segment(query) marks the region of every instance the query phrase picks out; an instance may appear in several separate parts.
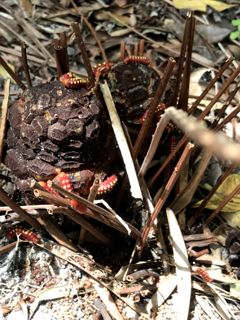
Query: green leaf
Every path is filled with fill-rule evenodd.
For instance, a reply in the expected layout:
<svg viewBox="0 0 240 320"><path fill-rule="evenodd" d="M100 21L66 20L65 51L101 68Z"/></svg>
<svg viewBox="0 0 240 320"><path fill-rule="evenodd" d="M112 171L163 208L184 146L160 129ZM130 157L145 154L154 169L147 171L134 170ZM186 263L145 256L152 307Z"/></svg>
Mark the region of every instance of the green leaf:
<svg viewBox="0 0 240 320"><path fill-rule="evenodd" d="M233 26L240 26L240 19L235 19L231 21L231 22Z"/></svg>
<svg viewBox="0 0 240 320"><path fill-rule="evenodd" d="M238 174L233 174L229 176L228 176L224 181L219 187L208 202L206 206L206 208L213 210L215 210L219 205L223 201L224 197L231 193L240 183L240 175ZM240 193L234 196L231 201L230 201L226 204L222 210L222 212L229 213L240 212ZM201 201L197 203L193 206L199 206L201 202Z"/></svg>
<svg viewBox="0 0 240 320"><path fill-rule="evenodd" d="M230 37L231 40L235 40L239 38L240 38L240 31L238 30L231 32Z"/></svg>

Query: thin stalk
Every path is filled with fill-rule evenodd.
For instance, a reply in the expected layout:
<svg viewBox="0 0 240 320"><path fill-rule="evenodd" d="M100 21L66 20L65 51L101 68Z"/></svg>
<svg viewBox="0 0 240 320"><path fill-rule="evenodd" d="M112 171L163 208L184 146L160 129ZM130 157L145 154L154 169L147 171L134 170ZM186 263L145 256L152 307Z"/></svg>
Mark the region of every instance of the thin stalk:
<svg viewBox="0 0 240 320"><path fill-rule="evenodd" d="M66 37L65 33L61 33L60 35L60 39L55 39L53 43L54 43L54 47L56 59L57 69L58 77L62 76L61 75L66 73L69 72L69 64L67 52Z"/></svg>
<svg viewBox="0 0 240 320"><path fill-rule="evenodd" d="M138 155L145 140L146 136L149 131L150 126L151 126L155 111L159 103L161 102L162 96L164 92L168 82L173 70L175 64L175 60L173 58L169 58L168 63L164 72L163 78L162 78L158 87L155 95L152 101L148 110L148 115L142 126L140 130L133 148L133 159L137 158Z"/></svg>
<svg viewBox="0 0 240 320"><path fill-rule="evenodd" d="M169 163L174 157L176 154L187 141L187 137L185 136L183 136L174 149L168 156L165 160L161 166L149 181L147 184L149 188L153 185L158 178L162 172L166 167Z"/></svg>
<svg viewBox="0 0 240 320"><path fill-rule="evenodd" d="M189 219L188 224L189 228L190 226L190 229L197 219L201 214L206 205L211 198L215 192L219 187L232 172L235 168L236 167L235 165L231 165L218 180L206 197L203 199L200 205L197 209L193 214L193 216Z"/></svg>
<svg viewBox="0 0 240 320"><path fill-rule="evenodd" d="M7 206L11 207L13 211L17 213L22 219L28 223L33 227L38 230L42 230L42 228L41 224L37 221L28 213L24 210L11 199L0 187L0 200Z"/></svg>
<svg viewBox="0 0 240 320"><path fill-rule="evenodd" d="M171 209L173 209L175 213L179 213L182 210L190 203L195 192L198 187L204 173L212 156L212 152L204 148L201 154L201 160L200 160L196 171L187 185L184 190L183 189L180 193L171 205L170 204Z"/></svg>
<svg viewBox="0 0 240 320"><path fill-rule="evenodd" d="M60 213L65 215L78 224L82 227L82 229L90 233L94 238L103 243L107 243L106 244L111 242L110 239L103 234L97 229L90 224L86 219L86 218L81 215L73 210L65 207L58 207L60 208L52 209L54 210L50 213L53 214Z"/></svg>
<svg viewBox="0 0 240 320"><path fill-rule="evenodd" d="M26 45L27 44L23 43L21 45L21 52L22 56L21 58L24 71L26 79L28 86L28 88L32 87L32 83L30 75L28 63L26 51Z"/></svg>
<svg viewBox="0 0 240 320"><path fill-rule="evenodd" d="M227 90L229 86L238 75L240 71L240 67L239 66L232 74L224 84L221 89L215 96L204 110L197 119L204 119L204 118L209 112L214 105L219 99L223 93ZM188 139L186 136L183 136L175 148L165 160L161 167L160 167L154 175L150 180L147 187L151 187L153 184L158 178L161 173L173 158L175 155ZM194 110L192 108L197 106L198 104L201 100L197 99L200 101L196 104L196 101L189 111L189 113ZM230 64L230 60L229 62L228 60L224 66L224 71L226 68L226 66ZM202 94L200 97L204 96Z"/></svg>
<svg viewBox="0 0 240 320"><path fill-rule="evenodd" d="M215 75L215 76L207 86L201 94L195 101L192 105L190 109L188 111L189 114L193 113L199 104L204 98L212 88L214 85L221 77L227 68L229 67L233 60L233 58L229 58L225 63L218 71Z"/></svg>
<svg viewBox="0 0 240 320"><path fill-rule="evenodd" d="M183 76L179 95L178 108L185 110L189 109L188 108L188 102L189 88L190 80L191 68L192 52L194 36L195 26L195 19L192 15L192 13L190 13L189 18L190 22L189 23L189 37L187 40L187 49L185 63L183 72Z"/></svg>
<svg viewBox="0 0 240 320"><path fill-rule="evenodd" d="M240 192L240 183L231 193L224 197L222 202L219 205L211 214L207 219L206 221L206 225L208 225L219 213L225 206L228 202L232 200L234 196Z"/></svg>
<svg viewBox="0 0 240 320"><path fill-rule="evenodd" d="M123 60L125 59L125 50L126 46L125 41L121 41L120 46L120 59Z"/></svg>
<svg viewBox="0 0 240 320"><path fill-rule="evenodd" d="M0 161L1 163L3 152L4 141L5 135L5 131L7 118L8 106L9 101L10 83L10 79L6 79L4 82L4 97L2 103L1 109L0 126Z"/></svg>
<svg viewBox="0 0 240 320"><path fill-rule="evenodd" d="M226 102L224 103L223 108L222 106L217 116L211 126L211 128L213 128L217 127L219 122L223 116L225 112L228 107L232 102L232 101L237 93L239 92L240 88L238 85L229 95Z"/></svg>
<svg viewBox="0 0 240 320"><path fill-rule="evenodd" d="M219 130L223 129L223 127L235 117L240 111L240 106L237 107L225 118L216 126L215 130Z"/></svg>
<svg viewBox="0 0 240 320"><path fill-rule="evenodd" d="M181 170L184 165L187 158L193 147L193 145L189 143L188 143L185 148L170 178L167 183L161 196L157 202L157 203L151 216L148 222L143 229L141 234L141 238L139 240L139 254L141 255L142 252L146 244L147 239L150 231L153 225L155 220L158 216L169 195L173 188L179 176Z"/></svg>
<svg viewBox="0 0 240 320"><path fill-rule="evenodd" d="M181 50L178 62L178 69L176 79L176 86L174 89L174 94L172 99L170 105L176 105L182 76L185 57L187 47L190 36L191 19L193 19L188 15L186 20L182 43Z"/></svg>
<svg viewBox="0 0 240 320"><path fill-rule="evenodd" d="M99 38L96 32L89 21L88 20L81 12L73 0L71 0L71 3L74 8L76 11L81 17L84 23L91 33L97 44L102 57L104 61L108 61L105 51Z"/></svg>
<svg viewBox="0 0 240 320"><path fill-rule="evenodd" d="M119 223L119 222L112 213L99 206L98 206L84 198L80 196L73 193L69 192L63 188L58 185L53 183L52 186L56 191L65 196L71 199L74 199L80 202L85 205L90 209L92 210L93 214L90 215L90 212L85 213L87 214L99 221L108 225L113 228L117 228L120 231L126 234L127 232L123 225ZM130 236L135 237L139 236L139 232L136 228L131 225L127 223L126 223L131 231L131 232ZM116 225L113 225L113 221L116 222ZM99 213L98 215L94 214L94 213L95 212Z"/></svg>
<svg viewBox="0 0 240 320"><path fill-rule="evenodd" d="M209 112L214 105L228 88L230 85L239 74L240 72L240 65L229 77L223 84L221 88L214 97L211 101L205 108L201 114L199 115L198 119L200 120L204 119L204 118Z"/></svg>
<svg viewBox="0 0 240 320"><path fill-rule="evenodd" d="M92 70L91 64L88 56L84 42L82 38L80 28L78 23L72 23L71 26L75 34L78 45L81 52L84 66L86 69L91 85L93 86L95 82L95 78L94 74Z"/></svg>
<svg viewBox="0 0 240 320"><path fill-rule="evenodd" d="M21 89L25 90L26 88L26 87L18 77L16 73L12 70L1 56L0 57L0 63L2 66L10 76L17 84Z"/></svg>
<svg viewBox="0 0 240 320"><path fill-rule="evenodd" d="M145 41L146 40L142 39L139 41L139 56L143 56L144 55L144 51Z"/></svg>

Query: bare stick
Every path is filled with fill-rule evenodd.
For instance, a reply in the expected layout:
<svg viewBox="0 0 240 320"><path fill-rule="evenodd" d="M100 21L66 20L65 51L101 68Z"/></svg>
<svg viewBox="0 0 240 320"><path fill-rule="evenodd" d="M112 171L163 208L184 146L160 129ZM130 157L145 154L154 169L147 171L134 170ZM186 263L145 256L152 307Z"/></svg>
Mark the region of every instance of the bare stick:
<svg viewBox="0 0 240 320"><path fill-rule="evenodd" d="M32 87L32 83L30 75L28 63L26 51L26 45L27 44L23 43L21 45L21 50L22 56L21 58L24 71L26 79L28 86L28 87Z"/></svg>
<svg viewBox="0 0 240 320"><path fill-rule="evenodd" d="M193 112L197 107L202 100L207 94L214 85L220 78L223 74L225 70L229 67L233 60L233 58L229 58L225 63L219 70L215 75L215 76L207 86L201 94L195 101L192 105L190 109L188 111L189 114L193 113Z"/></svg>
<svg viewBox="0 0 240 320"><path fill-rule="evenodd" d="M134 198L144 199L143 198L141 190L134 165L134 163L127 142L123 129L112 98L111 93L106 81L105 80L104 84L100 84L101 90L108 110L112 125L115 136L120 149L125 166L129 181L131 189L131 193Z"/></svg>
<svg viewBox="0 0 240 320"><path fill-rule="evenodd" d="M188 14L185 24L185 27L183 36L183 40L182 42L180 56L178 62L178 69L177 73L176 86L174 92L173 98L171 100L170 105L176 105L182 76L184 63L186 51L188 44L190 36L191 19Z"/></svg>
<svg viewBox="0 0 240 320"><path fill-rule="evenodd" d="M75 211L75 210L64 207L60 207L55 209L52 211L52 214L59 213L63 214L67 216L72 220L78 224L85 230L91 234L94 238L103 243L107 244L111 243L110 239L103 234L90 223L86 218Z"/></svg>
<svg viewBox="0 0 240 320"><path fill-rule="evenodd" d="M94 85L95 81L94 73L93 73L92 69L88 56L81 34L80 28L78 23L72 23L71 26L75 34L79 48L81 52L84 66L86 69L91 85Z"/></svg>
<svg viewBox="0 0 240 320"><path fill-rule="evenodd" d="M178 293L176 306L178 315L177 318L183 320L187 320L189 315L189 311L191 296L191 271L190 264L188 260L188 255L183 236L174 212L170 209L168 207L166 211L167 215L168 223L170 231L171 240L173 251L174 260L176 268L177 282L177 293Z"/></svg>
<svg viewBox="0 0 240 320"><path fill-rule="evenodd" d="M141 39L139 43L139 56L143 56L144 55L144 51L145 41L144 39Z"/></svg>
<svg viewBox="0 0 240 320"><path fill-rule="evenodd" d="M165 160L161 166L154 175L149 181L147 184L149 188L153 185L159 176L166 167L176 154L182 147L187 141L187 137L185 136L183 136L174 149L168 156Z"/></svg>
<svg viewBox="0 0 240 320"><path fill-rule="evenodd" d="M126 47L125 41L121 41L120 46L120 59L123 60L125 59L125 45Z"/></svg>
<svg viewBox="0 0 240 320"><path fill-rule="evenodd" d="M10 76L17 84L21 89L25 90L26 88L26 87L18 77L16 73L11 69L1 56L0 57L0 63L6 71Z"/></svg>
<svg viewBox="0 0 240 320"><path fill-rule="evenodd" d="M161 196L158 201L150 218L148 222L145 226L142 232L141 238L139 242L140 254L140 256L146 244L147 238L150 231L153 225L155 220L160 212L169 195L175 184L179 176L180 172L184 165L187 158L193 147L193 145L189 143L188 143L179 160L172 174L165 187Z"/></svg>
<svg viewBox="0 0 240 320"><path fill-rule="evenodd" d="M161 118L157 125L157 126L154 133L152 137L152 140L145 157L139 172L139 176L144 176L148 168L148 167L152 160L158 147L163 133L169 121L169 118L167 114L165 113Z"/></svg>
<svg viewBox="0 0 240 320"><path fill-rule="evenodd" d="M188 102L189 88L190 78L191 68L192 52L194 35L195 27L195 19L192 14L191 12L189 15L189 21L190 19L189 26L189 36L187 40L187 47L185 63L183 72L182 79L181 87L179 95L178 108L185 110L189 109L188 108Z"/></svg>
<svg viewBox="0 0 240 320"><path fill-rule="evenodd" d="M235 165L231 165L218 180L206 197L203 200L200 205L189 220L187 224L190 227L194 224L197 219L201 214L206 205L211 198L215 192L219 187L231 173L235 168L236 167Z"/></svg>
<svg viewBox="0 0 240 320"><path fill-rule="evenodd" d="M0 163L2 159L3 146L4 144L4 139L6 124L7 117L8 103L9 99L10 83L10 79L6 79L4 82L4 97L2 103L1 111L0 128Z"/></svg>
<svg viewBox="0 0 240 320"><path fill-rule="evenodd" d="M0 188L0 200L7 206L11 207L13 211L20 215L21 218L27 222L33 227L39 230L42 230L42 227L38 221L37 221L30 215L18 205Z"/></svg>
<svg viewBox="0 0 240 320"><path fill-rule="evenodd" d="M105 51L99 38L96 32L91 24L85 16L81 13L80 8L76 6L75 2L72 0L71 1L71 3L74 8L76 11L81 17L84 23L92 34L99 48L99 50L101 54L104 61L108 61Z"/></svg>
<svg viewBox="0 0 240 320"><path fill-rule="evenodd" d="M134 45L133 55L136 56L138 56L138 53L139 45L140 44L136 43Z"/></svg>
<svg viewBox="0 0 240 320"><path fill-rule="evenodd" d="M148 110L148 115L141 128L137 137L133 150L133 158L137 158L139 152L145 140L146 135L152 123L155 111L159 103L161 102L162 96L166 87L173 70L173 68L175 64L175 60L171 58L170 58L166 67L163 78L162 78L158 87L155 95L152 101Z"/></svg>
<svg viewBox="0 0 240 320"><path fill-rule="evenodd" d="M235 189L230 193L223 198L223 200L218 206L211 214L207 219L206 222L207 225L214 219L225 206L228 202L232 200L234 196L240 192L240 184L238 185L237 185Z"/></svg>
<svg viewBox="0 0 240 320"><path fill-rule="evenodd" d="M56 208L56 206L48 204L42 204L38 205L31 205L21 206L19 207L26 211L41 210L47 210ZM13 211L11 207L7 206L3 206L1 207L0 208L0 212L9 212Z"/></svg>
<svg viewBox="0 0 240 320"><path fill-rule="evenodd" d="M172 204L169 206L177 213L178 213L185 208L191 202L192 198L198 187L204 173L212 156L212 152L207 149L203 149L202 153L201 154L201 159L195 172L191 179L186 186L179 194Z"/></svg>
<svg viewBox="0 0 240 320"><path fill-rule="evenodd" d="M68 191L58 185L53 183L52 186L56 191L71 199L74 199L87 206L91 210L86 212L87 215L113 228L115 228L121 232L125 234L129 234L123 224L119 223L120 219L118 219L110 212L105 209L98 206L84 198ZM130 237L131 236L135 238L140 235L140 232L134 227L130 224L126 222L125 222L128 226L131 231ZM100 213L97 215L94 212ZM93 212L91 212L92 209Z"/></svg>
<svg viewBox="0 0 240 320"><path fill-rule="evenodd" d="M58 77L62 76L61 75L66 73L69 72L69 64L67 52L66 36L65 33L61 33L60 35L60 39L55 39L53 43L54 43L55 54L56 58L57 69Z"/></svg>

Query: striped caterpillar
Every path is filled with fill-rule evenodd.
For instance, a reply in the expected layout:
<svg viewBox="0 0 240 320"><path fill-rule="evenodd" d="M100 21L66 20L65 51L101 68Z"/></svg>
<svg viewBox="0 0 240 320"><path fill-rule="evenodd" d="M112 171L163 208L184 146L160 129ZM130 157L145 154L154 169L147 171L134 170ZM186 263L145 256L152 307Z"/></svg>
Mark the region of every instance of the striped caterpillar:
<svg viewBox="0 0 240 320"><path fill-rule="evenodd" d="M124 61L125 64L133 63L137 63L147 65L151 64L150 63L150 59L144 56L129 56L125 58Z"/></svg>
<svg viewBox="0 0 240 320"><path fill-rule="evenodd" d="M101 64L97 64L97 65L93 67L93 70L92 68L94 74L96 78L98 78L103 75L107 73L107 72L111 70L113 64L109 62L105 62Z"/></svg>
<svg viewBox="0 0 240 320"><path fill-rule="evenodd" d="M210 277L207 271L208 270L206 270L202 268L198 267L196 270L196 274L197 274L204 280L208 283L211 283L213 279Z"/></svg>
<svg viewBox="0 0 240 320"><path fill-rule="evenodd" d="M78 78L73 74L70 72L69 72L65 74L61 76L60 75L59 81L63 84L65 88L76 89L78 89L82 87L88 87L90 83L88 79L89 78Z"/></svg>
<svg viewBox="0 0 240 320"><path fill-rule="evenodd" d="M20 239L26 240L32 242L37 243L40 241L40 237L35 233L32 231L20 226L14 226L16 227L9 228L6 233L6 237L9 239L19 236Z"/></svg>
<svg viewBox="0 0 240 320"><path fill-rule="evenodd" d="M115 175L111 175L111 176L104 180L100 185L98 189L98 190L97 194L99 195L103 194L112 190L116 184L118 180L117 176Z"/></svg>

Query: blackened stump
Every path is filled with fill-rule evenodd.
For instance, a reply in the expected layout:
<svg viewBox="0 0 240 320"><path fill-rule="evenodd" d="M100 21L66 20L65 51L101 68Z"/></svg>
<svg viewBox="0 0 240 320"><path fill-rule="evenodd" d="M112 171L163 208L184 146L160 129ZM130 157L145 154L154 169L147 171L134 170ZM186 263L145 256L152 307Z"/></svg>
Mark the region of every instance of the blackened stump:
<svg viewBox="0 0 240 320"><path fill-rule="evenodd" d="M38 85L24 91L23 95L9 108L8 118L9 128L6 135L6 155L4 161L7 166L12 170L14 174L20 178L24 178L33 177L37 179L45 180L53 177L56 173L56 169L60 169L66 171L73 171L96 167L97 163L101 162L101 153L103 149L104 141L103 137L105 126L100 104L94 93L83 87L77 90L69 89L65 88L58 80L50 83Z"/></svg>

